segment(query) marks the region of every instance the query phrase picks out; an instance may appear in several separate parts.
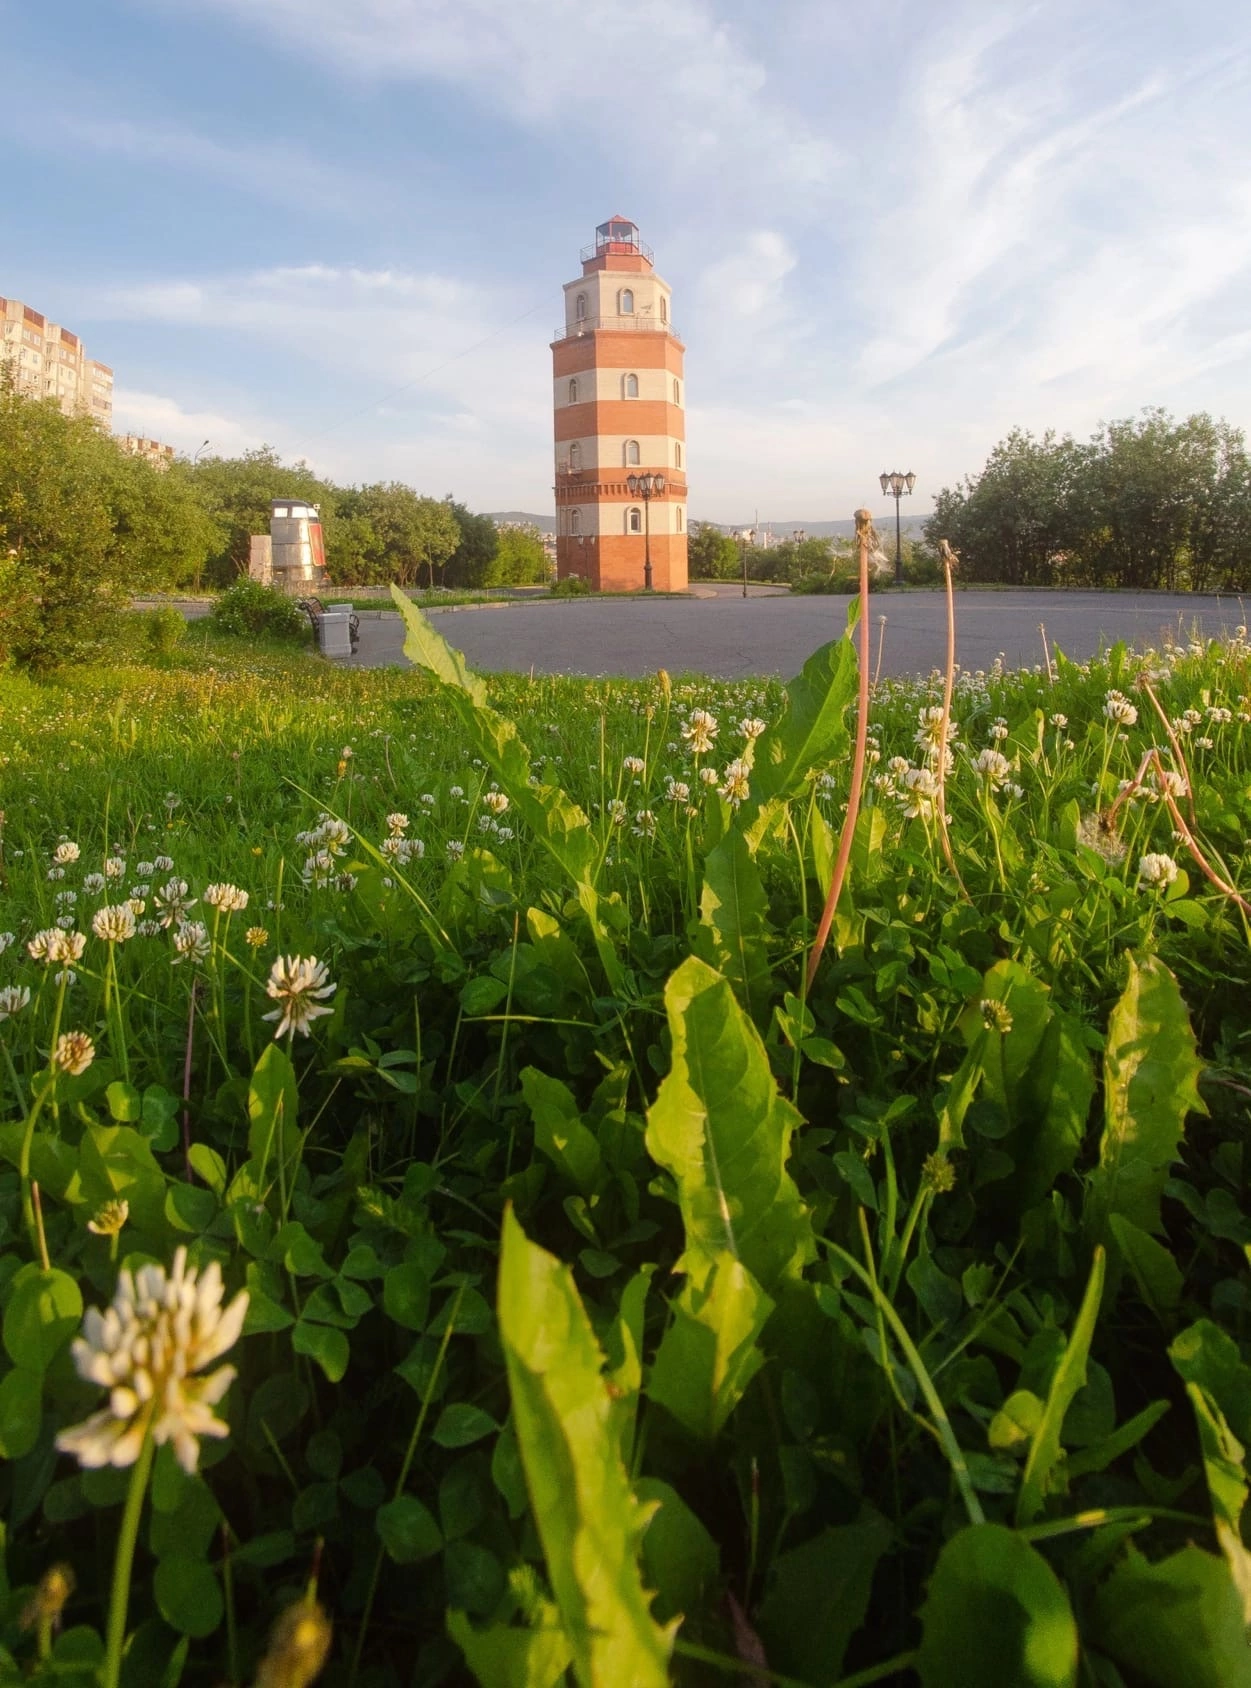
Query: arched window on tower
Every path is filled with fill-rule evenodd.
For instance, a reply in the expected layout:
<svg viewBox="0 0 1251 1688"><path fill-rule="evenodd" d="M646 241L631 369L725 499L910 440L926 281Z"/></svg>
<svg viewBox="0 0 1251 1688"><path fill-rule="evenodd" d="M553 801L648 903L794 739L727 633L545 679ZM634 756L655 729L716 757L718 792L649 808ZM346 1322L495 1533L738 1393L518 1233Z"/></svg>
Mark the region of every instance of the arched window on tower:
<svg viewBox="0 0 1251 1688"><path fill-rule="evenodd" d="M576 298L575 307L575 317L577 321L584 321L587 315L587 295L584 293L579 293Z"/></svg>
<svg viewBox="0 0 1251 1688"><path fill-rule="evenodd" d="M676 406L681 404L680 382L678 378L674 376L673 381L673 402Z"/></svg>
<svg viewBox="0 0 1251 1688"><path fill-rule="evenodd" d="M675 442L674 451L674 459L675 467L680 468L682 467L683 460L681 443Z"/></svg>
<svg viewBox="0 0 1251 1688"><path fill-rule="evenodd" d="M659 311L661 323L668 322L667 300L665 296L661 294L659 302Z"/></svg>
<svg viewBox="0 0 1251 1688"><path fill-rule="evenodd" d="M680 533L684 531L684 515L682 510L679 506L676 510L676 530Z"/></svg>
<svg viewBox="0 0 1251 1688"><path fill-rule="evenodd" d="M624 376L624 395L627 399L639 397L639 383L637 374L629 373Z"/></svg>
<svg viewBox="0 0 1251 1688"><path fill-rule="evenodd" d="M626 440L624 450L624 463L628 468L640 465L640 449L638 440Z"/></svg>
<svg viewBox="0 0 1251 1688"><path fill-rule="evenodd" d="M578 403L578 383L576 379L570 379L568 386L568 403L573 404Z"/></svg>
<svg viewBox="0 0 1251 1688"><path fill-rule="evenodd" d="M581 532L581 512L576 508L570 511L569 520L569 530L571 535L576 536L580 536Z"/></svg>
<svg viewBox="0 0 1251 1688"><path fill-rule="evenodd" d="M626 533L637 534L643 531L641 511L636 507L629 507L626 512Z"/></svg>
<svg viewBox="0 0 1251 1688"><path fill-rule="evenodd" d="M620 290L619 299L619 306L620 314L633 314L635 309L634 294L630 288Z"/></svg>
<svg viewBox="0 0 1251 1688"><path fill-rule="evenodd" d="M569 470L578 472L581 468L581 450L580 445L576 440L569 445Z"/></svg>

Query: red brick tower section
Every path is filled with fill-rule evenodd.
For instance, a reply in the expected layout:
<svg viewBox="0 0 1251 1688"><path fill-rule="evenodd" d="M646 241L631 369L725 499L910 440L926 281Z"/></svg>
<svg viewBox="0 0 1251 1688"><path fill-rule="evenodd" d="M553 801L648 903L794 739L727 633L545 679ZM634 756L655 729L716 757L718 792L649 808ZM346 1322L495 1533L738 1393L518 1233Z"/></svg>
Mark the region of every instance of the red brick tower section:
<svg viewBox="0 0 1251 1688"><path fill-rule="evenodd" d="M558 577L581 576L596 590L642 590L648 548L656 590L684 590L687 585L687 495L684 414L685 407L684 348L672 324L669 286L654 271L651 250L641 243L636 224L617 216L597 228L595 244L582 252L582 276L565 285L565 322L553 342ZM663 475L663 487L646 500L629 492L628 476Z"/></svg>

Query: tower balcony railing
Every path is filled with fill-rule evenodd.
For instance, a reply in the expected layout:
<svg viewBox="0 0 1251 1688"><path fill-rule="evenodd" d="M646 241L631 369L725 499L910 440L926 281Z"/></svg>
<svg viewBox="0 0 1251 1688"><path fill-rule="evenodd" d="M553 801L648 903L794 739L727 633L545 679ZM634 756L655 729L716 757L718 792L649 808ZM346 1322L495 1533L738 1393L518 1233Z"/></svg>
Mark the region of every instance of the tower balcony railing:
<svg viewBox="0 0 1251 1688"><path fill-rule="evenodd" d="M649 264L654 262L653 248L640 240L622 241L605 240L596 242L581 249L580 260L584 263L601 257L616 256L644 257Z"/></svg>
<svg viewBox="0 0 1251 1688"><path fill-rule="evenodd" d="M659 319L651 315L637 312L630 314L590 316L561 325L554 331L553 341L561 341L579 337L597 330L653 332L671 335L675 338L681 338L672 322Z"/></svg>

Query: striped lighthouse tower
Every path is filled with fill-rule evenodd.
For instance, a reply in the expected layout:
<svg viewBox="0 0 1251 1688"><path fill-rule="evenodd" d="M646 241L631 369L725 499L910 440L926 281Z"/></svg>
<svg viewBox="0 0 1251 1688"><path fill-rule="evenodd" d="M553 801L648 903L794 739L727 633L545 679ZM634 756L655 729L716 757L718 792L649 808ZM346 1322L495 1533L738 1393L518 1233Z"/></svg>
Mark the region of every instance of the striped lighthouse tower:
<svg viewBox="0 0 1251 1688"><path fill-rule="evenodd" d="M640 242L638 226L619 216L597 227L594 245L582 251L582 275L565 285L565 321L553 342L558 576L578 575L600 590L684 590L687 584L687 502L684 415L684 348L672 324L669 287L654 271L651 250Z"/></svg>

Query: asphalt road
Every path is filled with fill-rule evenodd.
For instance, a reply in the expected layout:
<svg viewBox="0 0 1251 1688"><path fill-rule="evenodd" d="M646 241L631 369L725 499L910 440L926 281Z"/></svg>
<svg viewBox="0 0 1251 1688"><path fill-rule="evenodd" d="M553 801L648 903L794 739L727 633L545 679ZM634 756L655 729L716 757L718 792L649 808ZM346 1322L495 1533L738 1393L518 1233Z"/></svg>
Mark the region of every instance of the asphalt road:
<svg viewBox="0 0 1251 1688"><path fill-rule="evenodd" d="M480 670L639 677L663 667L673 674L696 672L728 678L795 674L811 652L844 630L847 598L755 594L746 600L734 589L693 599L571 600L438 611L431 618L442 634ZM957 662L965 669L987 668L1000 653L1010 668L1043 662L1042 623L1051 649L1081 661L1119 639L1138 646L1188 638L1193 628L1213 636L1246 622L1238 599L1186 595L967 591L956 594ZM942 592L885 593L872 608L875 657L879 632L876 617L887 617L881 671L884 677L924 673L945 663L945 612ZM361 620L361 642L351 666L383 666L402 663L403 628L398 615L364 613Z"/></svg>

